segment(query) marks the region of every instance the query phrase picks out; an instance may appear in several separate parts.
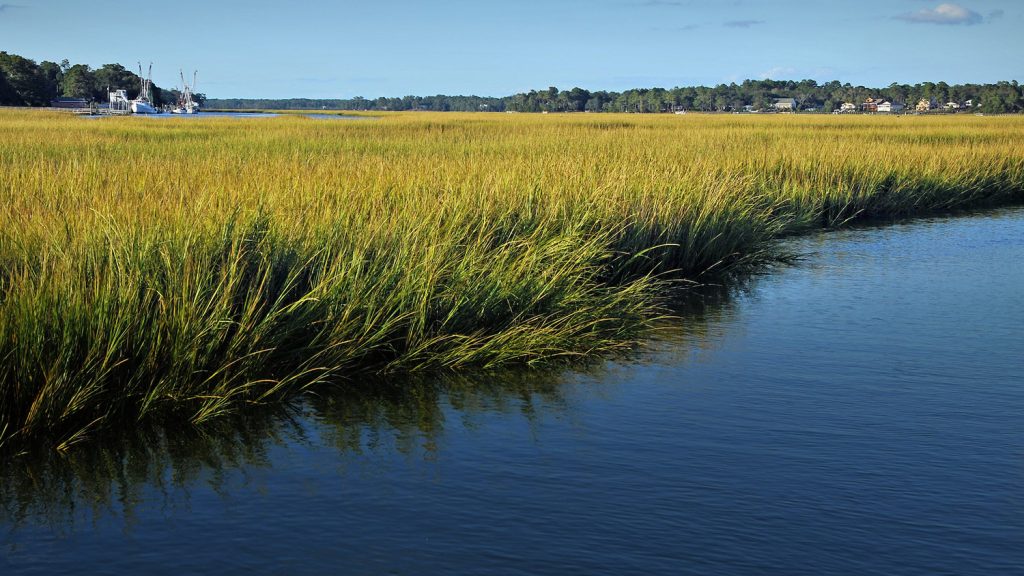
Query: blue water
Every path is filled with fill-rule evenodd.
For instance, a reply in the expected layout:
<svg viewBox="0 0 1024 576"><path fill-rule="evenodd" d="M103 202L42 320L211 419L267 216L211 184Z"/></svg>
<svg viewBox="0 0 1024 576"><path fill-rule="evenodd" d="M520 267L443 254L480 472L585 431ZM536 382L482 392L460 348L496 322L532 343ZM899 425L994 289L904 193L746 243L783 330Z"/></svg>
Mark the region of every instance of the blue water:
<svg viewBox="0 0 1024 576"><path fill-rule="evenodd" d="M150 435L78 450L65 457L19 459L0 470L0 574L254 574L483 574L1024 575L1024 209L812 235L786 242L805 259L727 291L708 294L665 334L633 357L610 360L583 370L380 383L353 392L310 398L290 413L261 415L207 434Z"/></svg>
<svg viewBox="0 0 1024 576"><path fill-rule="evenodd" d="M147 114L133 114L124 116L108 115L82 115L78 117L89 119L96 119L121 117L159 119L180 118L196 119L214 117L251 118L270 118L279 116L279 114L273 113L254 113L232 112L201 112L198 114L177 114L169 113Z"/></svg>
<svg viewBox="0 0 1024 576"><path fill-rule="evenodd" d="M305 113L304 116L315 119L342 120L365 120L370 119L373 117L330 113Z"/></svg>
<svg viewBox="0 0 1024 576"><path fill-rule="evenodd" d="M208 112L204 111L197 114L177 114L167 113L151 114L131 115L131 117L136 117L156 119L179 118L185 118L194 119L214 117L249 118L270 118L282 116L282 114L270 112L263 113L249 112ZM296 115L316 119L345 120L362 120L369 119L372 117L341 114L321 113L305 113ZM116 117L115 116L91 115L83 115L82 118L92 119Z"/></svg>

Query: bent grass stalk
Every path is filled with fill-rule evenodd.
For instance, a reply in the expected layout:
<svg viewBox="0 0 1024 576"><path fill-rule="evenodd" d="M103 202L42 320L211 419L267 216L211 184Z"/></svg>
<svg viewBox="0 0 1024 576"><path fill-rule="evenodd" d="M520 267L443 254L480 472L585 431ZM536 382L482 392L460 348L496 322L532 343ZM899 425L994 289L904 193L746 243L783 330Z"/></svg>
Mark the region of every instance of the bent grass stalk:
<svg viewBox="0 0 1024 576"><path fill-rule="evenodd" d="M0 446L37 438L63 449L104 427L153 420L205 423L254 403L274 402L315 386L342 383L361 374L529 365L616 351L632 346L661 315L660 302L672 280L735 271L771 258L771 239L816 228L838 226L856 218L902 216L1024 200L1024 118L884 118L579 115L399 114L364 122L319 121L293 116L269 119L208 118L159 121L131 117L89 121L49 113L0 110Z"/></svg>

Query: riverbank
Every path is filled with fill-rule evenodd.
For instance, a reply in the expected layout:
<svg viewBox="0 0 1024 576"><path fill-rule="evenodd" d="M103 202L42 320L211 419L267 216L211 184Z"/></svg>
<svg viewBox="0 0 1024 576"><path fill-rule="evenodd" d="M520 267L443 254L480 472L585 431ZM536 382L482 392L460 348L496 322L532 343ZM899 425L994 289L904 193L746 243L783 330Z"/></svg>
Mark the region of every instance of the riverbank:
<svg viewBox="0 0 1024 576"><path fill-rule="evenodd" d="M97 429L155 419L202 424L255 403L275 402L314 387L340 384L359 375L541 364L627 349L646 336L673 281L693 281L758 265L773 257L772 241L783 235L839 225L855 219L897 217L1024 201L1024 118L673 117L395 114L373 122L318 122L305 118L217 119L186 123L86 122L65 115L0 110L0 358L0 441L9 445L33 439L65 449Z"/></svg>

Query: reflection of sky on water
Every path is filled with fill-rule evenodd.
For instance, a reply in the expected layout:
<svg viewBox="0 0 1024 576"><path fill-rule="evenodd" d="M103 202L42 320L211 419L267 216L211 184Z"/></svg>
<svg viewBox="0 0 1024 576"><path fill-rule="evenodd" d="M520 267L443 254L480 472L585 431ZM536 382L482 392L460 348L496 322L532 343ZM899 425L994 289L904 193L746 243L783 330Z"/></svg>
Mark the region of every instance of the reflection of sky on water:
<svg viewBox="0 0 1024 576"><path fill-rule="evenodd" d="M244 118L273 118L281 116L298 116L321 120L363 120L372 119L372 117L325 113L311 113L291 114L243 112L203 112L196 114L179 114L167 113L127 115L133 117L153 119L186 118L195 120L204 118L217 117ZM82 115L83 118L92 119L120 117L124 116L110 115Z"/></svg>
<svg viewBox="0 0 1024 576"><path fill-rule="evenodd" d="M815 574L1009 573L1024 562L1020 548L1019 457L1024 390L1020 386L1024 272L1024 209L835 232L787 240L787 248L809 255L804 261L731 290L701 294L676 306L681 316L638 353L572 369L368 382L202 431L144 431L116 442L83 446L66 455L13 459L0 470L0 573L56 573L98 567L116 573L179 574L222 566L224 571L404 573L789 574L796 567Z"/></svg>

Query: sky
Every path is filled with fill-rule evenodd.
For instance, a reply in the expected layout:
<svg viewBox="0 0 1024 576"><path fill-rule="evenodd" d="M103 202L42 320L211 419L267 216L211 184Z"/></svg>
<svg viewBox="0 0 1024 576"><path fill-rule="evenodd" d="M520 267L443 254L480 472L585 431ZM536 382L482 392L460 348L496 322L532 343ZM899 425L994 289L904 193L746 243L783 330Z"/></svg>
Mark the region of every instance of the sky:
<svg viewBox="0 0 1024 576"><path fill-rule="evenodd" d="M501 96L551 86L600 90L721 84L751 78L835 80L874 87L929 81L958 83L1024 79L1024 3L1020 0L887 0L876 2L841 0L529 0L490 2L486 0L305 0L221 0L130 3L122 0L0 0L0 49L34 59L90 64L120 63L134 69L137 62L152 63L155 83L168 88L179 84L178 69L199 71L197 91L219 98L338 98L446 94Z"/></svg>

